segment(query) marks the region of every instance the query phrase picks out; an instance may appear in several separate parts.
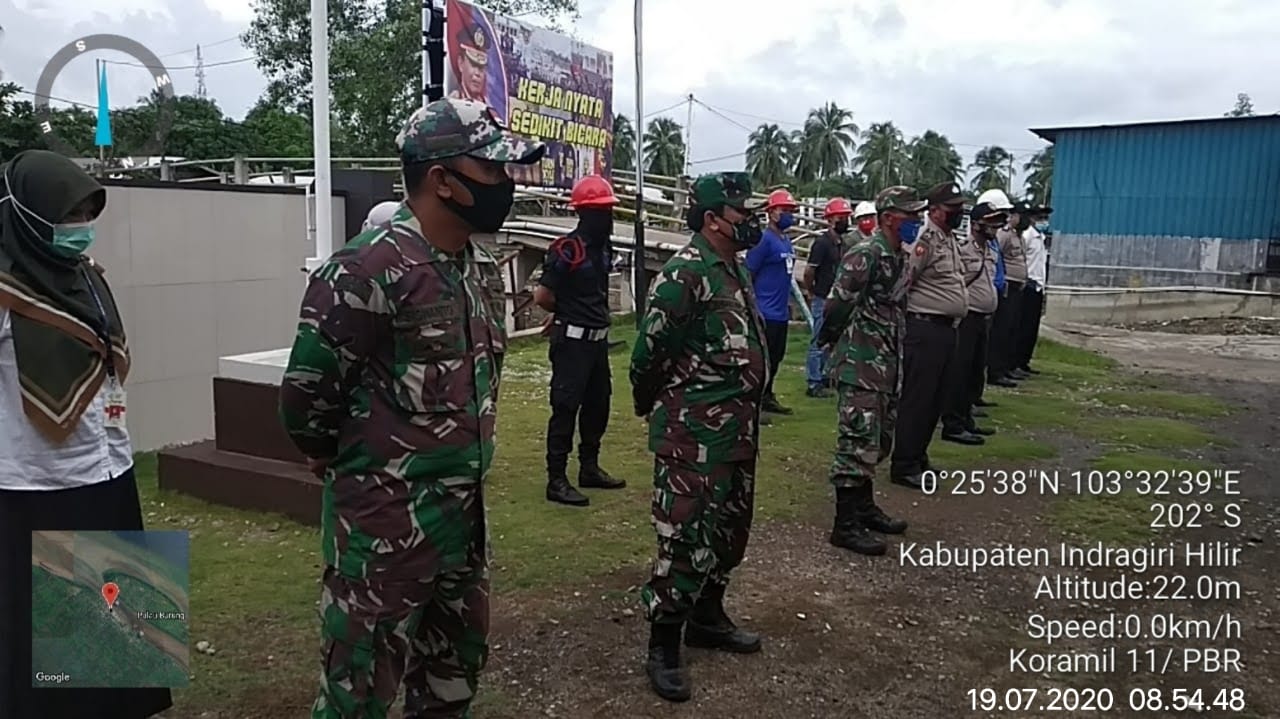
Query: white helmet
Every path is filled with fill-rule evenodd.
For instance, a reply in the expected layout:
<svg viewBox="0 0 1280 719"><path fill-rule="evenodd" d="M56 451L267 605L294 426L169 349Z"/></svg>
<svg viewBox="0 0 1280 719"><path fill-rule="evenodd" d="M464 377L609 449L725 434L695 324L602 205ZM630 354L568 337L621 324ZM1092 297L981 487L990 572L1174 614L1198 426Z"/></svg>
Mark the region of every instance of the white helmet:
<svg viewBox="0 0 1280 719"><path fill-rule="evenodd" d="M399 208L400 202L387 201L375 205L369 212L362 226L362 230L366 230L388 222L394 215Z"/></svg>
<svg viewBox="0 0 1280 719"><path fill-rule="evenodd" d="M984 192L977 198L976 205L989 204L993 209L1003 211L1008 211L1013 209L1013 205L1010 201L1005 192L998 189L992 189Z"/></svg>
<svg viewBox="0 0 1280 719"><path fill-rule="evenodd" d="M856 206L853 216L856 218L877 214L873 203L869 201L861 201Z"/></svg>

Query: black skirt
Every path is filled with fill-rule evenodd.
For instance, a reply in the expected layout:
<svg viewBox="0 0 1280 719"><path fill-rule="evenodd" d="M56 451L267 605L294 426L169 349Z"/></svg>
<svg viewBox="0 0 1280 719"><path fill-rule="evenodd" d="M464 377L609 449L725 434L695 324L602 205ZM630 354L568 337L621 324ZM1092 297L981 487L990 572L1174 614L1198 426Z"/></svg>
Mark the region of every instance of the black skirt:
<svg viewBox="0 0 1280 719"><path fill-rule="evenodd" d="M82 487L50 491L0 491L0 580L5 583L0 595L0 646L0 717L11 719L145 719L173 706L169 689L32 689L32 586L31 571L32 547L31 532L43 530L72 530L95 531L143 529L142 515L133 469L112 480Z"/></svg>

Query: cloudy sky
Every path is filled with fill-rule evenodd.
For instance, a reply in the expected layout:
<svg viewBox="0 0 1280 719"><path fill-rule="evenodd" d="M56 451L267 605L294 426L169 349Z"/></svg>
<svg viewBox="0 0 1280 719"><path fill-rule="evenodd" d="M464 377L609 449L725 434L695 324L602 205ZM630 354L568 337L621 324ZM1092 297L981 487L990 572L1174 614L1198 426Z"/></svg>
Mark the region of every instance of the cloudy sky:
<svg viewBox="0 0 1280 719"><path fill-rule="evenodd" d="M1043 144L1026 128L1220 115L1233 105L1237 92L1249 92L1259 114L1280 111L1280 87L1271 79L1280 57L1274 34L1280 23L1280 2L1269 0L927 0L703 0L649 0L645 4L645 114L679 104L670 114L683 124L687 113L681 101L689 92L721 115L695 105L691 146L695 172L740 166L747 131L765 120L797 128L809 108L830 100L853 110L859 126L892 119L909 137L931 128L946 134L968 159L980 145L1001 144L1023 160ZM0 72L33 90L41 67L61 46L87 33L122 33L147 45L169 66L178 93L194 92L194 45L203 45L209 93L229 115L240 117L252 106L266 84L237 38L252 17L251 0L94 0L92 12L79 0L0 0ZM635 106L635 69L630 0L580 0L581 18L569 27L580 39L615 53L615 107L631 115ZM68 65L55 84L53 96L91 104L95 102L94 61L84 55ZM113 105L146 92L150 81L145 69L120 65L111 68ZM127 62L130 58L105 51L98 56Z"/></svg>

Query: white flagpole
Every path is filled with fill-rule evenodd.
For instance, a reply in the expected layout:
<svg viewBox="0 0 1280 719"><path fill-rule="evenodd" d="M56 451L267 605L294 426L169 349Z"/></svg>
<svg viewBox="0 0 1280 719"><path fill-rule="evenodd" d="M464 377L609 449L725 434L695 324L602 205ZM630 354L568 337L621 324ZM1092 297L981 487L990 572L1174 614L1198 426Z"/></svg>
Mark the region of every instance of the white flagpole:
<svg viewBox="0 0 1280 719"><path fill-rule="evenodd" d="M333 252L332 202L330 141L330 104L328 26L327 0L311 0L312 82L313 137L315 166L314 175L314 199L316 230L315 257L308 264L309 271L326 261Z"/></svg>

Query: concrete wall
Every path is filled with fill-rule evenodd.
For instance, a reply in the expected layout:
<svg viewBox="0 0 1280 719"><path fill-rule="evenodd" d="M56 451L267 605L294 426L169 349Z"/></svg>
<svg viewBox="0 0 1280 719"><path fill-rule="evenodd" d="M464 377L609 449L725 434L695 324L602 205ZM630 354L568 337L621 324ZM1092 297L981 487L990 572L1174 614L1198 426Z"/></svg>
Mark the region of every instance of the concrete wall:
<svg viewBox="0 0 1280 719"><path fill-rule="evenodd" d="M1249 289L1252 282L1250 275L1264 273L1268 243L1266 239L1236 240L1214 238L1131 236L1062 233L1054 235L1050 284L1075 287L1156 287L1189 286L1216 288Z"/></svg>
<svg viewBox="0 0 1280 719"><path fill-rule="evenodd" d="M1072 322L1095 324L1123 324L1154 321L1174 321L1185 318L1251 317L1280 317L1280 291L1272 294L1198 291L1160 291L1062 292L1051 288L1047 300L1045 320L1051 323Z"/></svg>
<svg viewBox="0 0 1280 719"><path fill-rule="evenodd" d="M107 208L97 224L97 241L89 254L104 266L121 310L131 346L133 365L127 384L129 396L128 425L137 451L213 437L211 378L218 372L218 357L279 348L290 344L305 279L303 269L309 249L306 237L306 200L302 192L273 189L196 188L191 186L134 186L109 184ZM333 198L333 227L342 229L345 218L341 197Z"/></svg>

